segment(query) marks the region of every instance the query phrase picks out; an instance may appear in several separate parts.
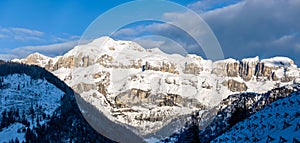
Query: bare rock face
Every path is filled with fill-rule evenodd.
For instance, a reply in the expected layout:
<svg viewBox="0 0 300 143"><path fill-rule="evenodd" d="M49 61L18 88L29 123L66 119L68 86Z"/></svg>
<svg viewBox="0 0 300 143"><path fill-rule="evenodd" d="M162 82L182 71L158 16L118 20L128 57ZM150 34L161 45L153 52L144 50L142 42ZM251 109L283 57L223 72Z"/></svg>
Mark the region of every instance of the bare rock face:
<svg viewBox="0 0 300 143"><path fill-rule="evenodd" d="M206 67L206 66L211 64L212 63L207 63L207 61L202 59L200 56L194 55L188 55L184 58L186 58L184 65L184 67L182 67L182 72L185 74L190 74L197 75L202 74L200 73L206 70L210 67Z"/></svg>
<svg viewBox="0 0 300 143"><path fill-rule="evenodd" d="M71 57L60 57L56 63L55 63L53 67L50 66L52 65L49 65L49 68L52 68L54 70L55 70L59 69L63 67L64 68L72 68L77 67L77 65L76 58L73 56L69 56Z"/></svg>
<svg viewBox="0 0 300 143"><path fill-rule="evenodd" d="M244 82L240 82L230 79L232 80L230 80L223 82L223 85L228 87L230 90L230 91L235 92L242 92L246 91L248 87L247 86Z"/></svg>
<svg viewBox="0 0 300 143"><path fill-rule="evenodd" d="M26 62L30 64L35 63L37 63L45 59L40 55L38 54L31 54L33 55L29 55L26 59L27 61Z"/></svg>
<svg viewBox="0 0 300 143"><path fill-rule="evenodd" d="M112 64L111 64L113 61L113 57L106 54L103 54L98 60L97 58L97 63L98 63L103 66L109 68L111 68Z"/></svg>
<svg viewBox="0 0 300 143"><path fill-rule="evenodd" d="M296 79L294 78L296 77L285 76L281 78L280 81L283 82L290 82Z"/></svg>
<svg viewBox="0 0 300 143"><path fill-rule="evenodd" d="M101 71L101 72L96 73L93 75L93 79L101 79L101 81L95 83L97 91L105 96L106 96L108 92L107 89L107 88L110 84L110 75L111 75L110 73L105 71Z"/></svg>
<svg viewBox="0 0 300 143"><path fill-rule="evenodd" d="M174 63L166 62L162 61L164 62L162 62L158 65L153 65L148 62L145 63L145 65L143 65L144 70L149 70L158 71L171 73L175 74L179 74L180 73L176 70L175 65Z"/></svg>
<svg viewBox="0 0 300 143"><path fill-rule="evenodd" d="M215 74L219 76L234 77L238 77L240 74L240 63L238 61L231 59L230 59L223 61L219 61L215 62L212 70L212 73Z"/></svg>
<svg viewBox="0 0 300 143"><path fill-rule="evenodd" d="M242 78L243 80L247 81L251 80L251 79L253 76L255 71L256 65L257 65L259 61L258 62L258 58L251 61L248 61L244 60L240 61L239 70L239 74Z"/></svg>
<svg viewBox="0 0 300 143"><path fill-rule="evenodd" d="M239 75L239 63L237 62L233 62L235 63L228 63L227 66L226 70L227 68L227 76L232 77L238 77Z"/></svg>
<svg viewBox="0 0 300 143"><path fill-rule="evenodd" d="M273 81L278 81L280 79L276 76L275 72L272 72L272 76L271 77Z"/></svg>
<svg viewBox="0 0 300 143"><path fill-rule="evenodd" d="M238 61L232 60L234 59L229 59L222 61L218 61L214 63L214 66L212 70L212 74L215 74L222 77L240 77L246 82L251 80L264 81L273 81L290 82L294 80L296 76L292 76L285 74L287 73L295 66L293 61L292 60L287 63L284 63L280 61L271 61L275 63L271 64L267 64L269 63L264 61L259 61L257 57L255 58ZM281 70L284 74L284 75L279 76L277 72L275 71Z"/></svg>
<svg viewBox="0 0 300 143"><path fill-rule="evenodd" d="M159 121L161 121L167 116L166 113L162 113L154 111L148 111L150 112L145 114L141 114L137 116L135 116L136 121L137 120L144 121L154 122Z"/></svg>
<svg viewBox="0 0 300 143"><path fill-rule="evenodd" d="M265 64L263 63L258 63L256 67L255 76L258 77L265 77L270 79L271 75L272 77L272 71L276 68L274 67L265 66Z"/></svg>
<svg viewBox="0 0 300 143"><path fill-rule="evenodd" d="M149 102L149 101L148 97L150 93L149 91L145 91L140 89L132 89L129 91L123 92L118 95L115 97L115 101L116 107L121 108L128 107L126 108L131 107L135 105L140 105L142 103Z"/></svg>
<svg viewBox="0 0 300 143"><path fill-rule="evenodd" d="M30 64L30 65L34 65L43 66L49 62L47 61L51 58L46 56L45 56L38 53L33 53L35 54L32 54L26 57L26 58L20 61L23 63Z"/></svg>
<svg viewBox="0 0 300 143"><path fill-rule="evenodd" d="M257 79L265 79L274 81L278 81L278 80L282 82L289 82L293 81L296 77L294 76L290 76L285 73L288 73L290 69L291 68L285 67L280 67L272 66L268 66L263 63L258 63L256 67L255 74L255 75ZM275 71L281 69L284 73L284 75L280 78L276 75Z"/></svg>
<svg viewBox="0 0 300 143"><path fill-rule="evenodd" d="M166 99L171 101L175 104L183 104L184 100L180 95L174 94L167 94Z"/></svg>
<svg viewBox="0 0 300 143"><path fill-rule="evenodd" d="M72 56L60 57L56 57L58 58L55 64L51 58L45 66L44 66L47 70L52 71L58 70L58 69L62 68L66 68L71 69L79 67L88 67L90 65L94 64L93 59L88 56L84 56L80 55L77 57Z"/></svg>
<svg viewBox="0 0 300 143"><path fill-rule="evenodd" d="M136 106L138 105L143 106L147 106L152 105L160 107L165 106L176 106L191 107L195 107L201 109L205 109L206 107L200 103L197 99L189 99L183 98L179 95L175 94L162 94L164 93L157 94L153 94L152 95L150 91L145 91L138 89L132 89L129 91L127 91L119 94L115 99L115 106L118 108L131 108L132 106Z"/></svg>
<svg viewBox="0 0 300 143"><path fill-rule="evenodd" d="M93 84L80 83L75 85L71 88L74 89L76 92L81 93L86 92L96 88L94 84Z"/></svg>
<svg viewBox="0 0 300 143"><path fill-rule="evenodd" d="M138 89L131 89L131 92L130 92L132 96L134 96L141 99L144 99L148 97L150 93L149 91L145 91Z"/></svg>
<svg viewBox="0 0 300 143"><path fill-rule="evenodd" d="M215 62L213 66L212 73L212 74L216 74L216 75L224 77L225 76L227 76L227 70L228 72L227 67L227 63L225 62Z"/></svg>
<svg viewBox="0 0 300 143"><path fill-rule="evenodd" d="M257 61L253 60L244 60L238 61L231 59L229 59L224 61L219 61L215 63L214 62L214 66L212 70L212 73L218 75L218 76L235 77L240 77L244 80L247 81L251 80L254 75L254 73L256 70L256 69L258 62L258 58ZM266 72L263 70L259 72Z"/></svg>
<svg viewBox="0 0 300 143"><path fill-rule="evenodd" d="M204 71L202 70L204 69L197 64L193 63L188 63L190 64L186 64L184 70L182 71L186 74L192 74L196 75L200 74L200 72Z"/></svg>

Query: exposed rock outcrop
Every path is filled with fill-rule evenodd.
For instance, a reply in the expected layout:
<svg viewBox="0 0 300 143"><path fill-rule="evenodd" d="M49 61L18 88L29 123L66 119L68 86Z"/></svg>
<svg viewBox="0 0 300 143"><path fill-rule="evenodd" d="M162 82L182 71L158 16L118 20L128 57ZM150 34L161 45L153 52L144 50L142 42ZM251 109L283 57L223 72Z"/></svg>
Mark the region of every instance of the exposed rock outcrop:
<svg viewBox="0 0 300 143"><path fill-rule="evenodd" d="M199 64L191 63L187 64L186 62L184 70L182 71L186 74L192 74L196 75L200 74L201 71L203 71L203 68L198 65Z"/></svg>
<svg viewBox="0 0 300 143"><path fill-rule="evenodd" d="M229 91L236 92L242 92L246 91L248 87L247 86L244 82L240 82L233 80L230 80L223 82L223 85L229 88L231 90Z"/></svg>
<svg viewBox="0 0 300 143"><path fill-rule="evenodd" d="M189 99L183 98L179 95L173 94L157 94L155 95L150 93L150 91L145 91L138 89L131 89L130 91L124 92L116 96L115 101L116 107L121 108L129 108L133 106L142 105L146 106L153 105L161 107L164 106L178 106L191 107L195 107L200 109L204 109L207 108L198 101L199 100L193 99Z"/></svg>
<svg viewBox="0 0 300 143"><path fill-rule="evenodd" d="M158 71L171 73L175 74L179 74L180 73L176 70L175 65L174 63L164 62L164 61L159 64L152 65L152 64L146 61L145 65L143 65L143 69L145 70L149 70Z"/></svg>
<svg viewBox="0 0 300 143"><path fill-rule="evenodd" d="M240 76L244 79L243 80L247 81L251 80L255 72L256 65L258 64L259 60L258 58L253 58L249 60L242 60L240 61L239 70L239 75L242 75Z"/></svg>
<svg viewBox="0 0 300 143"><path fill-rule="evenodd" d="M71 88L74 89L76 92L81 93L86 92L96 88L97 87L93 84L92 84L81 83L77 84Z"/></svg>
<svg viewBox="0 0 300 143"><path fill-rule="evenodd" d="M229 59L222 61L218 61L214 63L214 66L212 70L212 73L218 75L218 76L229 77L240 77L245 81L255 80L262 81L262 80L267 81L265 80L277 81L279 80L283 82L289 82L295 79L295 77L293 76L287 76L286 73L288 73L290 69L295 67L294 63L291 59L287 65L282 62L282 65L280 61L274 61L274 64L266 63L268 62L261 61L256 57L257 58L248 59L244 59L240 61L237 61L233 59ZM277 70L281 70L284 75L277 75ZM278 62L279 64L276 63Z"/></svg>
<svg viewBox="0 0 300 143"><path fill-rule="evenodd" d="M107 89L107 88L110 84L110 73L105 71L100 71L102 72L95 73L93 76L94 79L101 79L101 81L97 82L95 82L96 87L97 91L105 96L106 96L108 92Z"/></svg>

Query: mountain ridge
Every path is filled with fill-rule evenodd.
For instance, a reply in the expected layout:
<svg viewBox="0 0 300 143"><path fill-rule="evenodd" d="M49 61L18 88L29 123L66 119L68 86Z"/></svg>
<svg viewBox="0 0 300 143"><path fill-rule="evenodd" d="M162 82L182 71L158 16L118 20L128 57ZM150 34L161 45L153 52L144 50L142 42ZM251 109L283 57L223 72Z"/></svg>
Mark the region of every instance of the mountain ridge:
<svg viewBox="0 0 300 143"><path fill-rule="evenodd" d="M207 110L217 105L229 95L244 92L252 92L263 93L274 88L281 86L300 82L300 71L291 59L283 57L277 57L260 61L258 57L240 60L228 59L213 62L196 55L188 55L184 57L176 54L170 55L164 53L158 49L145 49L136 43L129 41L115 41L108 37L103 37L85 45L80 45L71 50L64 55L53 58L45 57L38 54L32 55L27 58L19 60L15 58L14 62L37 65L43 67L57 76L64 81L86 101L90 103L114 122L132 126L134 131L143 136L148 136L153 133L157 132L177 117L187 115L199 110ZM178 129L181 127L173 127Z"/></svg>

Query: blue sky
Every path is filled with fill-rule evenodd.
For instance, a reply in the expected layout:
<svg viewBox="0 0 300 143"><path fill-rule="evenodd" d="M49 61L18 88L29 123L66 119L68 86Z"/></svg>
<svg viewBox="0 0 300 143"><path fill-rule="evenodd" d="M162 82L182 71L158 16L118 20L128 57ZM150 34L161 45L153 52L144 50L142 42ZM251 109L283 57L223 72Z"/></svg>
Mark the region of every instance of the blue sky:
<svg viewBox="0 0 300 143"><path fill-rule="evenodd" d="M264 1L260 0L172 0L172 1L189 8L198 13L209 25L218 39L223 50L225 58L233 57L239 59L247 57L259 56L262 58L266 58L274 56L287 56L295 60L298 65L300 64L300 28L298 15L300 14L300 4L299 0L289 0L285 1L271 0ZM126 0L111 1L107 0L91 0L87 1L81 0L45 0L41 1L37 0L0 0L0 59L21 58L33 52L40 52L49 56L54 56L63 54L77 44L78 40L86 28L93 20L106 11L125 2L130 2ZM182 45L190 46L190 41L177 35L174 39L181 39ZM176 30L168 29L161 30L171 34ZM136 31L137 27L129 27Z"/></svg>
<svg viewBox="0 0 300 143"><path fill-rule="evenodd" d="M0 0L0 23L2 27L23 27L29 29L33 29L41 31L46 33L59 35L65 33L73 35L81 35L85 28L97 17L106 11L114 7L126 2L130 2L130 0L119 0L115 1L107 0L88 0L90 1L82 0L42 0L44 1L36 0ZM189 5L194 0L174 0L172 1L183 5Z"/></svg>
<svg viewBox="0 0 300 143"><path fill-rule="evenodd" d="M0 56L2 53L2 59L8 59L12 57L20 57L28 54L27 52L23 53L19 52L12 55L8 54L16 52L11 50L22 47L29 46L35 46L53 44L61 44L67 42L72 42L64 45L69 46L73 46L72 41L78 40L84 31L93 20L106 11L123 3L130 2L129 0L120 0L116 1L106 0L91 0L87 1L83 0L42 0L44 1L36 0L0 0L0 48L1 49ZM173 2L176 2L183 5L186 5L194 1L178 0ZM55 52L50 53L50 56L63 53L67 50L64 50L60 53Z"/></svg>
<svg viewBox="0 0 300 143"><path fill-rule="evenodd" d="M116 2L105 2L98 0L92 0L87 2L83 0L79 0L75 1L71 0L63 0L65 1L57 0L42 0L44 1L36 0L8 0L6 1L2 1L0 6L1 10L0 16L1 20L1 25L5 27L25 27L31 29L36 29L44 32L51 33L60 33L64 32L79 35L81 34L85 27L99 15L107 10L124 2L127 0L120 0Z"/></svg>

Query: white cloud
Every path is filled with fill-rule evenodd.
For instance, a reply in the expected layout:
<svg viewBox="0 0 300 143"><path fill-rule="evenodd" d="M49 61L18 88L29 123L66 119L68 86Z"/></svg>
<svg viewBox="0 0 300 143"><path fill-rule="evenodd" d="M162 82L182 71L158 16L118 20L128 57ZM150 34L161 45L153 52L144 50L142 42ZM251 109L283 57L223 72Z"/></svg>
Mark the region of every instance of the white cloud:
<svg viewBox="0 0 300 143"><path fill-rule="evenodd" d="M69 39L73 40L77 40L81 38L80 36L75 35L71 35L70 34Z"/></svg>
<svg viewBox="0 0 300 143"><path fill-rule="evenodd" d="M197 14L189 12L185 12L183 13L166 13L163 15L163 19L169 22L165 23L155 23L148 25L139 26L131 28L121 29L118 36L129 36L125 33L130 33L129 37L149 35L157 35L165 37L171 39L183 47L189 53L198 54L202 56L213 55L211 52L220 53L212 50L216 47L208 46L208 44L214 43L211 36L212 34L208 27L201 19ZM202 43L204 45L198 45ZM174 49L169 49L172 50Z"/></svg>
<svg viewBox="0 0 300 143"><path fill-rule="evenodd" d="M0 34L0 39L3 39L7 37L6 35L2 34Z"/></svg>
<svg viewBox="0 0 300 143"><path fill-rule="evenodd" d="M165 42L166 41L160 41L149 39L135 39L137 40L133 40L144 47L143 48L149 49L154 48L158 48L162 46Z"/></svg>
<svg viewBox="0 0 300 143"><path fill-rule="evenodd" d="M59 36L45 33L40 31L31 29L16 27L1 27L0 25L0 39L5 39L18 42L41 42L38 44L47 43L54 43L65 42L70 41L77 40L81 37L80 36L74 35L72 35L65 33Z"/></svg>
<svg viewBox="0 0 300 143"><path fill-rule="evenodd" d="M284 35L270 43L275 44L288 44L286 43L290 42L296 38L296 35L295 34L292 34L288 35Z"/></svg>
<svg viewBox="0 0 300 143"><path fill-rule="evenodd" d="M15 58L23 58L35 52L38 52L47 56L53 57L55 56L62 55L71 49L75 47L78 43L78 41L70 41L68 42L56 44L47 45L37 46L26 46L13 49L9 49L5 52L8 54L0 54L0 59L4 59L9 60Z"/></svg>
<svg viewBox="0 0 300 143"><path fill-rule="evenodd" d="M26 29L27 28L12 27L6 28L0 27L0 35L4 35L2 37L2 39L6 38L7 39L13 39L19 41L43 41L42 37L44 36L44 33L40 31L36 30Z"/></svg>
<svg viewBox="0 0 300 143"><path fill-rule="evenodd" d="M144 32L139 29L141 28L124 28L120 30L115 32L113 35L114 36L137 36L135 35L142 33L140 32Z"/></svg>
<svg viewBox="0 0 300 143"><path fill-rule="evenodd" d="M202 1L198 1L194 3L189 4L187 7L197 12L202 13L213 10L218 9L229 6L230 5L234 4L240 1L241 0L200 0Z"/></svg>
<svg viewBox="0 0 300 143"><path fill-rule="evenodd" d="M0 54L0 60L9 60L13 59L18 58L16 55L10 54Z"/></svg>
<svg viewBox="0 0 300 143"><path fill-rule="evenodd" d="M46 40L40 37L29 36L21 35L23 36L17 35L16 35L12 37L14 38L12 39L23 42L34 41L44 41Z"/></svg>
<svg viewBox="0 0 300 143"><path fill-rule="evenodd" d="M44 33L40 31L34 30L23 28L10 28L10 32L11 31L16 34L22 34L36 36L40 36L44 35Z"/></svg>
<svg viewBox="0 0 300 143"><path fill-rule="evenodd" d="M181 45L177 42L169 38L155 35L150 35L152 36L147 36L136 39L134 41L141 45L143 47L147 49L156 48L158 48L164 52L170 54L179 54L184 56L188 53L182 45Z"/></svg>
<svg viewBox="0 0 300 143"><path fill-rule="evenodd" d="M60 36L45 33L37 30L27 29L28 28L10 27L8 28L0 26L0 46L1 44L0 58L3 59L22 58L32 53L37 52L41 53L48 56L54 56L61 55L75 46L76 46L80 37L78 36L65 33L58 35ZM27 45L35 45L33 46L25 46ZM41 46L35 46L37 45L43 45ZM13 45L15 46L10 46Z"/></svg>

